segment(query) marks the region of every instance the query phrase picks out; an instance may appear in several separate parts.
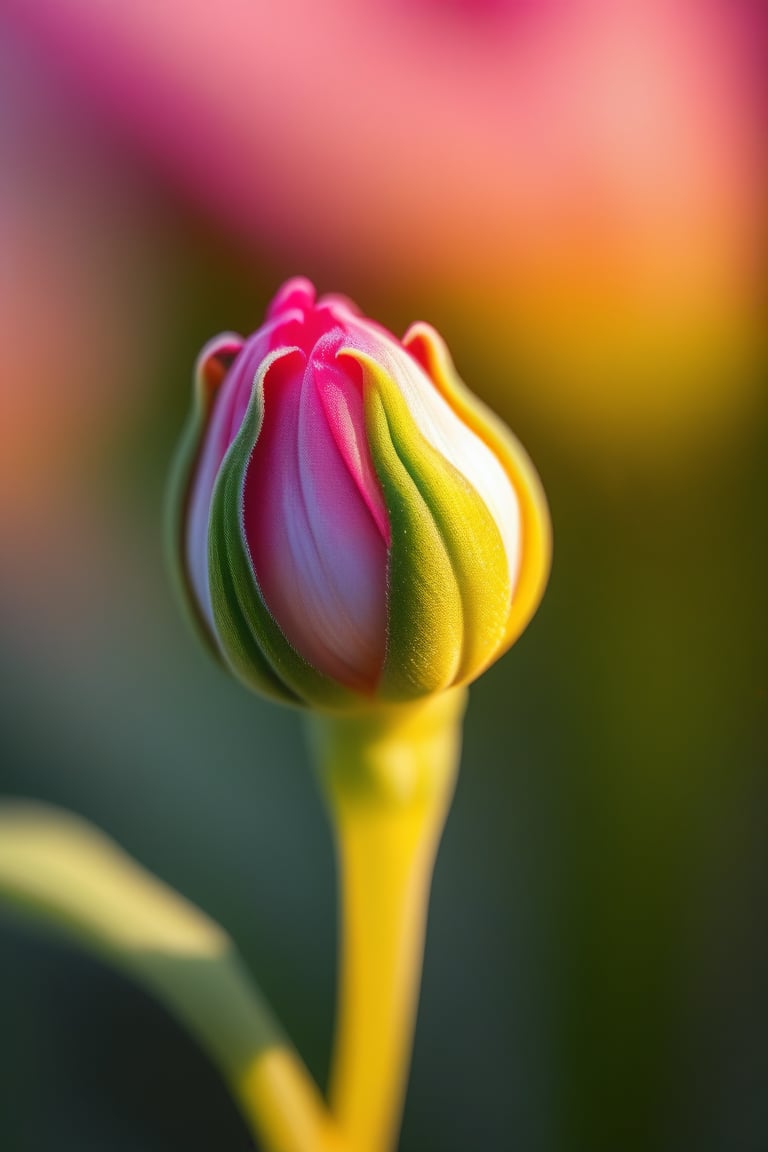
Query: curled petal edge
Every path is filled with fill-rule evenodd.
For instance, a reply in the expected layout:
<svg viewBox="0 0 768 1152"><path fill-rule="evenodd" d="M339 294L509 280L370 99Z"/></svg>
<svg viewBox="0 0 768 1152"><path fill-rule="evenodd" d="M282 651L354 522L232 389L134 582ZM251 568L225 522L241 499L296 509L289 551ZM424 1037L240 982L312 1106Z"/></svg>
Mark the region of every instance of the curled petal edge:
<svg viewBox="0 0 768 1152"><path fill-rule="evenodd" d="M525 449L499 418L469 390L458 375L445 342L431 325L420 321L409 328L402 341L403 345L424 369L440 393L460 417L495 454L501 463L519 500L521 523L521 548L520 563L499 655L511 646L523 631L536 611L545 591L551 569L552 551L552 534L550 514L541 481Z"/></svg>
<svg viewBox="0 0 768 1152"><path fill-rule="evenodd" d="M192 409L172 465L166 509L166 535L169 564L176 586L193 627L216 660L223 663L220 649L193 586L187 563L188 510L199 461L217 396L232 360L243 347L243 338L234 333L224 333L208 342L199 355L195 367Z"/></svg>
<svg viewBox="0 0 768 1152"><path fill-rule="evenodd" d="M261 428L264 408L264 385L269 370L287 357L304 355L299 348L280 348L265 358L255 379L249 404L240 428L223 461L214 490L209 528L209 573L213 613L221 650L230 668L246 685L287 704L322 707L334 712L370 705L370 700L333 681L311 666L290 644L267 606L261 591L243 529L244 488L249 463Z"/></svg>
<svg viewBox="0 0 768 1152"><path fill-rule="evenodd" d="M381 688L383 696L399 680L398 667L422 669L413 684L422 692L465 683L475 678L495 657L503 640L511 591L506 553L495 519L468 479L435 449L419 431L398 388L376 358L358 349L341 349L338 355L357 361L363 372L366 415L373 458L384 493L392 529L388 609L390 621L387 657Z"/></svg>

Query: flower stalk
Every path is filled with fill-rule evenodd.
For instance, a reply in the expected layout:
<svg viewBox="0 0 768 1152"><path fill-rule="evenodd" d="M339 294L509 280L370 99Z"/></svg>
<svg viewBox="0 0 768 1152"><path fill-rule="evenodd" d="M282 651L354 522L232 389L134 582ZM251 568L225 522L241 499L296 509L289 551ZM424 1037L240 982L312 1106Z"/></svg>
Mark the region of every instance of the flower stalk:
<svg viewBox="0 0 768 1152"><path fill-rule="evenodd" d="M277 1047L268 1050L256 1058L245 1074L234 1086L234 1092L244 1116L265 1152L349 1152L319 1090L300 1059L290 1047Z"/></svg>
<svg viewBox="0 0 768 1152"><path fill-rule="evenodd" d="M249 688L304 711L336 841L341 909L338 1014L328 1106L289 1053L271 1050L238 1079L239 1096L269 1152L390 1152L397 1140L412 1046L430 886L435 857L454 787L467 687L516 640L540 602L550 566L550 525L542 486L521 444L463 384L437 331L418 322L399 339L338 294L317 297L312 283L299 276L285 283L268 307L263 324L247 339L228 332L208 343L198 359L193 412L175 475L172 535L182 595L209 649Z"/></svg>
<svg viewBox="0 0 768 1152"><path fill-rule="evenodd" d="M337 1024L329 1095L331 1112L346 1146L358 1152L388 1152L395 1144L401 1118L411 1053L421 972L430 885L436 853L453 793L460 752L461 722L466 702L466 689L456 689L412 704L377 708L365 716L339 716L316 713L309 716L310 735L331 817L337 847L340 900L340 952Z"/></svg>

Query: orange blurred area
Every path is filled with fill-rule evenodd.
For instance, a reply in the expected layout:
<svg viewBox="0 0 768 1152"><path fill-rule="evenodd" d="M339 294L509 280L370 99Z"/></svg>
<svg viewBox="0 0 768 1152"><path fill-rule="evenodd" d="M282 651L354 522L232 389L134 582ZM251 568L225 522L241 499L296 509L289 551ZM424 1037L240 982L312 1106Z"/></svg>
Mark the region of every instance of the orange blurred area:
<svg viewBox="0 0 768 1152"><path fill-rule="evenodd" d="M3 191L0 213L0 337L3 350L0 407L3 448L0 458L0 533L14 546L4 548L4 577L13 572L22 580L54 566L58 583L85 546L98 546L97 512L102 510L101 478L120 428L135 420L140 405L146 403L157 336L154 300L159 271L152 253L151 216L141 183L105 134L28 60L11 38L5 38L2 53L0 151Z"/></svg>
<svg viewBox="0 0 768 1152"><path fill-rule="evenodd" d="M487 366L488 382L470 381L511 418L521 405L569 450L644 460L655 440L699 451L754 412L759 393L753 381L764 353L766 150L761 64L765 22L758 0L638 0L469 6L324 4L293 0L268 12L229 0L212 23L207 3L107 5L80 0L63 10L51 0L11 0L10 15L177 187L253 251L333 282L341 276L355 295L373 293L396 307L426 308Z"/></svg>

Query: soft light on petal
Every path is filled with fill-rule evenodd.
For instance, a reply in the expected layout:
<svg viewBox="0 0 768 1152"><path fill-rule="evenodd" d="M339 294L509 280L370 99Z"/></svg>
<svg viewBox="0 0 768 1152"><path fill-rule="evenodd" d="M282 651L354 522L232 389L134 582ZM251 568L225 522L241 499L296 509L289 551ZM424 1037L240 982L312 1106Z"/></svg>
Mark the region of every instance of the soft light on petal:
<svg viewBox="0 0 768 1152"><path fill-rule="evenodd" d="M198 370L198 399L177 511L188 524L174 535L184 554L182 589L220 658L248 687L285 703L344 710L369 706L371 697L398 704L471 682L519 636L541 598L549 569L549 518L538 478L517 440L463 387L437 334L424 325L414 325L402 343L340 295L317 296L311 282L298 277L287 282L269 306L266 323L247 341L224 336L204 350Z"/></svg>
<svg viewBox="0 0 768 1152"><path fill-rule="evenodd" d="M428 324L419 321L410 328L403 338L403 345L416 359L459 418L481 438L501 464L519 501L521 550L517 581L507 623L504 647L514 642L526 626L541 600L549 575L552 551L552 532L545 494L533 464L522 446L502 421L472 394L457 374L447 347L441 336Z"/></svg>
<svg viewBox="0 0 768 1152"><path fill-rule="evenodd" d="M327 341L325 350L319 344L312 361L315 374L315 381L327 421L339 452L374 520L386 544L389 545L391 536L384 499L375 471L367 438L362 392L359 383L351 380L347 372L334 359L336 341Z"/></svg>
<svg viewBox="0 0 768 1152"><path fill-rule="evenodd" d="M509 479L495 454L456 414L414 358L383 332L371 326L364 330L358 324L350 346L357 345L380 363L397 383L415 423L424 438L467 479L483 500L494 518L503 541L507 558L510 586L514 589L520 562L520 513L518 499Z"/></svg>
<svg viewBox="0 0 768 1152"><path fill-rule="evenodd" d="M386 542L338 448L325 413L311 362L301 372L299 355L275 364L265 381L263 423L244 486L244 529L258 583L272 614L290 643L313 667L339 681L362 690L373 690L383 663L386 638Z"/></svg>

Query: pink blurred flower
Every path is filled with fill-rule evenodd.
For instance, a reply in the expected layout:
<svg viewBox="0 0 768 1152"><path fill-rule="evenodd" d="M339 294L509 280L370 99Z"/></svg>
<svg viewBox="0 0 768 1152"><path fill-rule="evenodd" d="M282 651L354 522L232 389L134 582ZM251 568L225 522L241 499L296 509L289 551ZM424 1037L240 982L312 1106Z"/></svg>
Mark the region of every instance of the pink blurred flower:
<svg viewBox="0 0 768 1152"><path fill-rule="evenodd" d="M150 380L156 347L158 259L150 200L110 140L29 56L0 17L0 343L4 352L0 383L0 531L6 543L0 581L0 616L29 638L36 629L50 635L52 617L69 626L77 614L72 608L90 603L107 582L94 574L99 562L107 564L110 550L101 521L105 470L116 455L115 445L137 418L143 398L141 381ZM58 595L50 596L53 569ZM33 588L42 591L36 606Z"/></svg>
<svg viewBox="0 0 768 1152"><path fill-rule="evenodd" d="M550 0L540 3L443 4L291 0L265 7L242 0L222 0L214 14L203 0L106 4L96 0L5 0L10 13L75 68L82 84L146 146L159 164L229 226L270 252L396 293L430 298L505 380L511 349L538 384L519 399L537 403L572 436L572 422L633 433L639 416L684 425L740 395L734 361L749 351L757 314L766 173L761 141L763 106L755 47L764 30L759 0Z"/></svg>
<svg viewBox="0 0 768 1152"><path fill-rule="evenodd" d="M401 343L340 296L316 297L309 281L294 278L275 296L262 327L246 341L228 333L207 344L198 362L198 404L184 452L174 528L186 592L211 644L250 685L293 702L347 704L349 692L403 700L471 680L515 639L538 604L548 572L549 542L546 506L536 476L516 440L472 399L455 376L442 340L427 325L414 325Z"/></svg>

